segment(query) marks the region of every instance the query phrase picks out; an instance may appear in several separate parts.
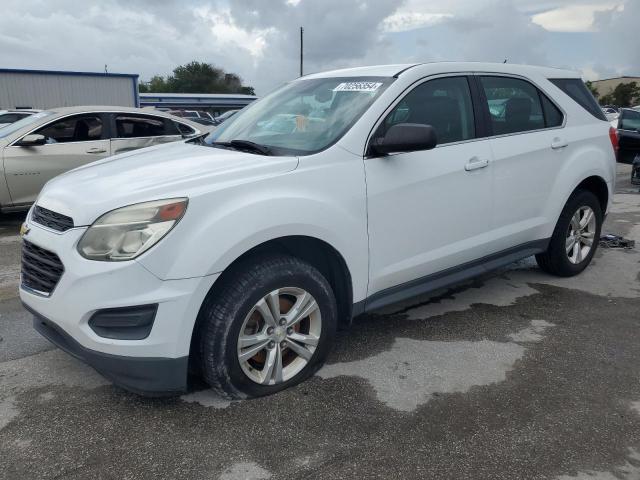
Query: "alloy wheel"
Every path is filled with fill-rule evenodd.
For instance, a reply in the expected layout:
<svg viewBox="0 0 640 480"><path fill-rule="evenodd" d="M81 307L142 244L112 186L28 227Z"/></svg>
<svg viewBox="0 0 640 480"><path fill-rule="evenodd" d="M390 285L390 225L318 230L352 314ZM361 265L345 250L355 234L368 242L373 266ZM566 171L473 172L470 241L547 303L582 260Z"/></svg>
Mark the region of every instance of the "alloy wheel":
<svg viewBox="0 0 640 480"><path fill-rule="evenodd" d="M587 258L592 248L596 231L596 217L594 211L588 206L582 206L576 211L571 219L568 229L566 240L566 251L569 261L574 264L579 264Z"/></svg>
<svg viewBox="0 0 640 480"><path fill-rule="evenodd" d="M303 370L312 358L320 339L322 324L321 312L316 301L311 294L302 289L294 287L286 287L272 291L259 300L244 319L237 342L237 354L240 365L246 376L254 382L263 385L273 385L285 382Z"/></svg>

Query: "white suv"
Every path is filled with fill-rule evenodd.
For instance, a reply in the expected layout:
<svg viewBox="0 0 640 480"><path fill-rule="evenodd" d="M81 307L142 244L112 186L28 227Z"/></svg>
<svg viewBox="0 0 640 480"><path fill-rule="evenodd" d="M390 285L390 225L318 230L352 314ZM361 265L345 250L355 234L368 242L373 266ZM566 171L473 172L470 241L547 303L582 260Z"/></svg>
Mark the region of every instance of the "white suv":
<svg viewBox="0 0 640 480"><path fill-rule="evenodd" d="M454 283L534 254L544 271L568 277L580 273L592 259L614 189L616 135L575 72L526 66L464 63L435 63L358 68L311 75L293 81L243 110L208 136L123 154L59 176L46 185L25 222L20 296L27 308L35 314L35 327L55 344L82 359L121 386L139 393L165 393L185 390L188 370L198 372L220 394L238 398L269 394L295 384L315 373L327 356L337 328L350 325L352 316Z"/></svg>

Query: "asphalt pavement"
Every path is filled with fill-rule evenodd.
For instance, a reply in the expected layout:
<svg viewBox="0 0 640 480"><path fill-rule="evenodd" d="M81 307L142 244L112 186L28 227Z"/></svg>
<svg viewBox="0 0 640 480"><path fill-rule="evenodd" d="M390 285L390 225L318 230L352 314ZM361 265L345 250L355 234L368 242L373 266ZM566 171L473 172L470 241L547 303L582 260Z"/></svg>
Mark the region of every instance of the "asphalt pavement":
<svg viewBox="0 0 640 480"><path fill-rule="evenodd" d="M31 318L17 300L20 242L17 235L22 215L0 216L0 479L331 479L356 478L632 480L640 478L640 195L629 183L629 166L619 165L618 192L603 232L620 234L639 242L634 250L599 249L591 266L577 278L559 279L542 273L531 259L451 289L392 306L357 319L349 332L341 332L327 364L312 380L268 398L229 402L201 387L174 399L147 399L119 390L85 365L54 348L31 329Z"/></svg>

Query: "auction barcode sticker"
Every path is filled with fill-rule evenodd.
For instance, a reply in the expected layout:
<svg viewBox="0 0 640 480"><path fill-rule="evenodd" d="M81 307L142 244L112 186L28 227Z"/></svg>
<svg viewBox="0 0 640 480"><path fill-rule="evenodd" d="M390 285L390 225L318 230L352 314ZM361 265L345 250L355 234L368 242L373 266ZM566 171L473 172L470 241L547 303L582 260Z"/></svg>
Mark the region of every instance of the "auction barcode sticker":
<svg viewBox="0 0 640 480"><path fill-rule="evenodd" d="M336 86L333 90L334 92L341 91L366 92L374 92L383 84L378 82L343 82Z"/></svg>

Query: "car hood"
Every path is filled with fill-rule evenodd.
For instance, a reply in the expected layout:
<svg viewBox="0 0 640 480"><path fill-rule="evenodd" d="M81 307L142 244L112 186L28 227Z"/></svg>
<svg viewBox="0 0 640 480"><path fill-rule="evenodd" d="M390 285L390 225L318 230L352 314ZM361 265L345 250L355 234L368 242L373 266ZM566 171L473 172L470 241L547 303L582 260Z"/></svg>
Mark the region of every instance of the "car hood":
<svg viewBox="0 0 640 480"><path fill-rule="evenodd" d="M53 179L46 184L36 202L40 206L73 218L76 226L88 226L106 212L124 206L151 200L181 197L194 197L216 190L287 172L296 169L298 162L297 157L272 157L181 142L177 142L125 153L101 160L65 173Z"/></svg>

